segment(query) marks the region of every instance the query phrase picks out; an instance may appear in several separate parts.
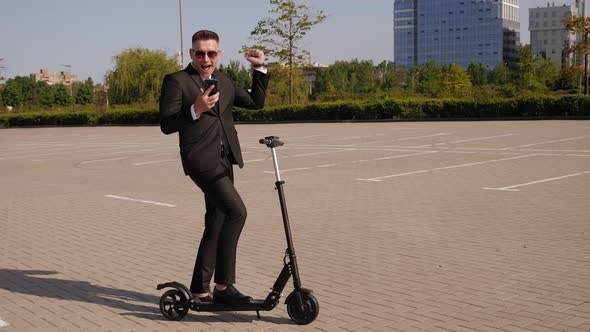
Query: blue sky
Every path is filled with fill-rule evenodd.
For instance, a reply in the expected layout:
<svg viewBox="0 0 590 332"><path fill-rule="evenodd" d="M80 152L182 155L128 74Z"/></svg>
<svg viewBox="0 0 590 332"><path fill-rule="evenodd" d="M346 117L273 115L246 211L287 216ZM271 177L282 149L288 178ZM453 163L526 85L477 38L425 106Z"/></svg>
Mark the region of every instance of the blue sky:
<svg viewBox="0 0 590 332"><path fill-rule="evenodd" d="M140 47L162 50L172 55L180 50L178 0L0 0L0 58L4 59L0 64L5 67L2 76L28 75L43 68L56 72L66 69L64 65L69 64L73 73L83 79L91 76L95 82L103 82L104 73L113 67L112 56L127 48ZM326 22L314 28L306 39L304 47L312 52L312 61L328 65L339 60L368 59L378 62L393 59L393 34L392 23L393 0L307 0L313 8L324 10L328 15ZM268 0L220 0L214 1L182 0L185 65L188 60L191 33L204 27L220 33L223 53L222 63L242 58L238 52L241 46L248 43L249 33L260 19L266 16L270 6ZM547 6L547 1L535 0L521 0L521 29L523 42L528 42L528 7ZM570 3L566 0L554 0L555 4Z"/></svg>

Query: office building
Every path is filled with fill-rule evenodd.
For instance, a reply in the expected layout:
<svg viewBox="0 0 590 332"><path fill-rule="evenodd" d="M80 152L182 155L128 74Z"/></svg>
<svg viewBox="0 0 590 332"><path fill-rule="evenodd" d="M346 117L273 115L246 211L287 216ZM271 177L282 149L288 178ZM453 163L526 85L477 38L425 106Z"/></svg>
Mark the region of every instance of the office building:
<svg viewBox="0 0 590 332"><path fill-rule="evenodd" d="M502 63L513 63L518 61L518 53L520 36L519 9L519 0L395 0L394 5L394 62L410 67L417 64L433 61L439 64L458 64L465 68L471 63L482 63L491 69Z"/></svg>
<svg viewBox="0 0 590 332"><path fill-rule="evenodd" d="M556 6L552 3L547 3L547 7L529 8L529 25L531 50L534 55L553 60L560 67L571 65L572 57L567 56L567 49L573 46L576 40L576 34L566 29L562 21L578 14L579 8L572 5L568 5Z"/></svg>

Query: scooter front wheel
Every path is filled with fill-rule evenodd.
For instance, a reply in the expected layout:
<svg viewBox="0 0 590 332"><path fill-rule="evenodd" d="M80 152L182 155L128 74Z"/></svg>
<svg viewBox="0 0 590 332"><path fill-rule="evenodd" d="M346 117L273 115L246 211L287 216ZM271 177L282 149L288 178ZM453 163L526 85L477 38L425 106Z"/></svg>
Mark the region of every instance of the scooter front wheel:
<svg viewBox="0 0 590 332"><path fill-rule="evenodd" d="M187 315L189 308L188 300L181 291L175 289L166 291L160 298L160 310L164 317L169 320L178 321L183 319Z"/></svg>
<svg viewBox="0 0 590 332"><path fill-rule="evenodd" d="M296 294L291 294L294 296L289 296L287 303L287 311L290 318L296 323L300 325L306 325L314 321L317 317L319 313L319 303L317 299L310 293L300 293L303 304L303 308L299 305Z"/></svg>

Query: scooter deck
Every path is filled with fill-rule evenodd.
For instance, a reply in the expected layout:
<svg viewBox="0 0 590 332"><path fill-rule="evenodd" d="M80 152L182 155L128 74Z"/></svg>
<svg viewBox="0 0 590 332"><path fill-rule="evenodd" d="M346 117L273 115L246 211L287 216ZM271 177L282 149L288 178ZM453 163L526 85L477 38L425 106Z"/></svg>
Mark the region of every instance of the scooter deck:
<svg viewBox="0 0 590 332"><path fill-rule="evenodd" d="M211 302L198 302L200 303L193 302L191 305L191 309L195 311L213 312L214 311L265 311L264 306L264 300L253 300L249 303L245 304L240 304L234 305L221 303Z"/></svg>

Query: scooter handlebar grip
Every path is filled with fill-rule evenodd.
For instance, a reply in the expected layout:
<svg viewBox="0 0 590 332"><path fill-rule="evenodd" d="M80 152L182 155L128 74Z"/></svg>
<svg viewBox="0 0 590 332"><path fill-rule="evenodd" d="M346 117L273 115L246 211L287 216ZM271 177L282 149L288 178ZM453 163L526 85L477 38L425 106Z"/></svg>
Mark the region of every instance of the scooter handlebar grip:
<svg viewBox="0 0 590 332"><path fill-rule="evenodd" d="M259 140L259 143L262 144L266 145L271 148L273 148L279 146L283 146L284 144L284 142L278 139L280 138L276 136L269 136Z"/></svg>

